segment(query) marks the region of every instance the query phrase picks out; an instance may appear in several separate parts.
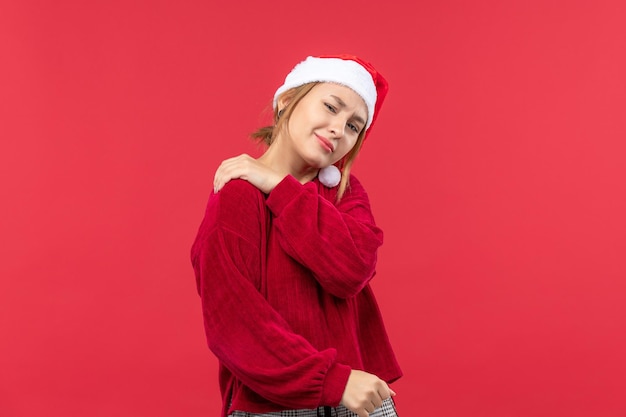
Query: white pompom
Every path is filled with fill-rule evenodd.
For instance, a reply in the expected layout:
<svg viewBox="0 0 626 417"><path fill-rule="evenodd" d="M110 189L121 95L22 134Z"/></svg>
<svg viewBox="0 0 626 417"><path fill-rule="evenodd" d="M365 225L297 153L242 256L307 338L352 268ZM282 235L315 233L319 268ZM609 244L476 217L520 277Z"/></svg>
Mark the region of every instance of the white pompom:
<svg viewBox="0 0 626 417"><path fill-rule="evenodd" d="M330 188L336 187L339 183L341 179L341 173L339 169L334 165L330 165L330 166L320 169L318 176L320 182L327 187Z"/></svg>

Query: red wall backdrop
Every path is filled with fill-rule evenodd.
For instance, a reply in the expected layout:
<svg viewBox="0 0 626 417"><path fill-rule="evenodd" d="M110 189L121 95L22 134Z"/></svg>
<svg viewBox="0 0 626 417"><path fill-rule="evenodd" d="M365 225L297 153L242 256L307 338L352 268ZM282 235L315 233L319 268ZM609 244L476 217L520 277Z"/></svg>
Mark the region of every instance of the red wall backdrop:
<svg viewBox="0 0 626 417"><path fill-rule="evenodd" d="M406 377L394 384L401 416L626 416L626 167L626 4L622 1L349 1L345 2L89 1L0 1L0 416L39 416L215 416L220 409L215 360L206 347L188 252L204 209L214 170L221 159L243 152L258 152L246 135L265 120L263 111L288 70L308 54L352 52L374 62L391 83L388 101L355 169L370 192L375 215L387 234L374 285Z"/></svg>

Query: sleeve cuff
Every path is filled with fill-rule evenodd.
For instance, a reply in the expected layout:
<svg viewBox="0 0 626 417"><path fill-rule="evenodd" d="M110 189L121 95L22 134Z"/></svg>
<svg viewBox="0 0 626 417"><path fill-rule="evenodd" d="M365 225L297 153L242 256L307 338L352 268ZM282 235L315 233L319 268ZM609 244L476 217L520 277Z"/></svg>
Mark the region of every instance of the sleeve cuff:
<svg viewBox="0 0 626 417"><path fill-rule="evenodd" d="M297 181L292 175L287 175L270 193L266 201L266 204L275 216L279 216L280 214L289 203L292 202L295 196L303 192L304 186Z"/></svg>
<svg viewBox="0 0 626 417"><path fill-rule="evenodd" d="M334 363L329 369L326 375L320 401L320 406L328 406L335 407L339 405L342 399L349 376L350 376L351 368L346 365Z"/></svg>

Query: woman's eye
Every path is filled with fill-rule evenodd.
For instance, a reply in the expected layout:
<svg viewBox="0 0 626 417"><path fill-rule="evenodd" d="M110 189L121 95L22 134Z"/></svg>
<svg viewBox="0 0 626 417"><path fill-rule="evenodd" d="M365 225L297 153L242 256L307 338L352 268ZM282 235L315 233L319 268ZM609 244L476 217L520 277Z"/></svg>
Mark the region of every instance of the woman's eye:
<svg viewBox="0 0 626 417"><path fill-rule="evenodd" d="M349 123L348 122L348 127L353 131L358 134L359 132L359 130L357 126L353 124Z"/></svg>
<svg viewBox="0 0 626 417"><path fill-rule="evenodd" d="M324 103L324 104L328 110L334 113L336 113L336 109L331 105L327 103Z"/></svg>

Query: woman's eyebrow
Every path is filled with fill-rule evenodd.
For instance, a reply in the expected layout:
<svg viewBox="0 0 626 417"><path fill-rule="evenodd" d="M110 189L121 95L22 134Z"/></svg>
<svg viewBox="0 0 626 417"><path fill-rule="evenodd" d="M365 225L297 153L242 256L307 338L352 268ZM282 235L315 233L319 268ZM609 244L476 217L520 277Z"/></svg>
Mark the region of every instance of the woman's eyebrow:
<svg viewBox="0 0 626 417"><path fill-rule="evenodd" d="M333 97L341 107L345 107L346 105L340 98L334 95L331 95L332 99Z"/></svg>
<svg viewBox="0 0 626 417"><path fill-rule="evenodd" d="M343 108L344 107L346 107L346 104L338 97L334 95L331 95L332 98L335 99L339 106ZM365 124L365 120L361 117L357 115L354 115L353 118L355 121L364 125Z"/></svg>

